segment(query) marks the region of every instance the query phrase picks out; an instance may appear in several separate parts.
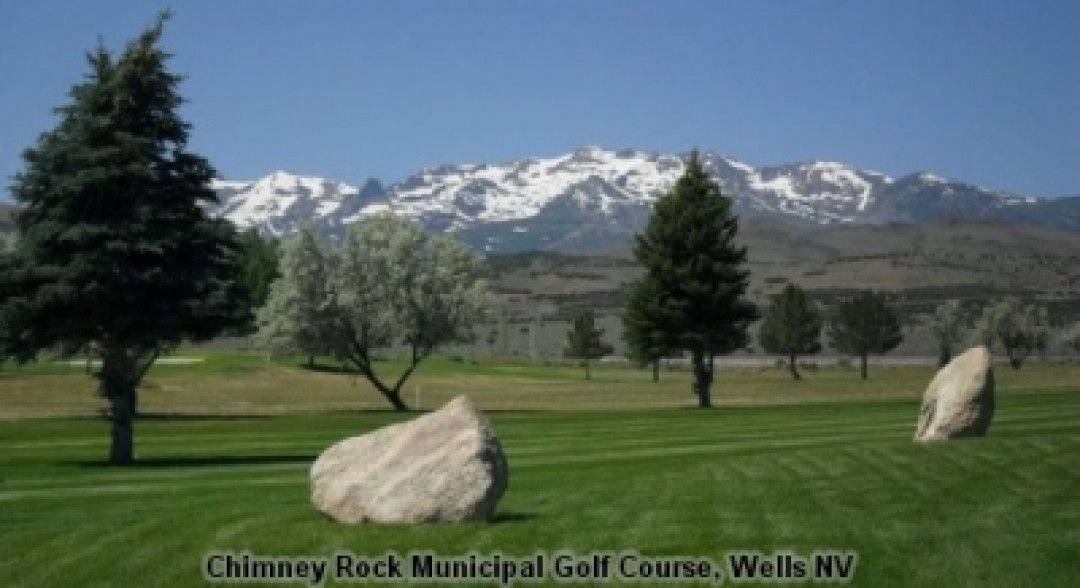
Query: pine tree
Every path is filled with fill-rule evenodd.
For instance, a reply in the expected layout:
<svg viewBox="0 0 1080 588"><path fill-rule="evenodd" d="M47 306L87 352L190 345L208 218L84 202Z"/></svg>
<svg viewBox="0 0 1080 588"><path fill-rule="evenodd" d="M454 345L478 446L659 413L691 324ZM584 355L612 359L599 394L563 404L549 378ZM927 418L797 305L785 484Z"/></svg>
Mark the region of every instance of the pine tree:
<svg viewBox="0 0 1080 588"><path fill-rule="evenodd" d="M612 352L612 347L603 341L603 330L595 327L595 317L591 311L586 311L575 317L571 329L567 333L567 344L563 354L568 357L584 359L585 375L586 380L591 379L590 368L590 360L597 359Z"/></svg>
<svg viewBox="0 0 1080 588"><path fill-rule="evenodd" d="M838 351L857 356L861 359L861 376L864 381L867 377L867 360L869 354L883 354L895 348L903 340L901 328L897 315L887 303L883 295L870 291L860 291L838 305L832 318L830 335L833 347Z"/></svg>
<svg viewBox="0 0 1080 588"><path fill-rule="evenodd" d="M737 221L732 211L732 201L721 192L719 185L707 175L695 151L687 162L685 171L670 192L658 199L647 227L636 239L635 256L645 266L647 278L657 289L647 312L641 313L643 323L640 328L653 333L673 350L690 352L699 407L710 407L714 356L747 347L749 341L748 326L759 317L756 308L745 297L749 272L743 269L747 248L736 245Z"/></svg>
<svg viewBox="0 0 1080 588"><path fill-rule="evenodd" d="M238 252L234 231L227 222L208 218L202 206L217 200L208 185L215 174L207 160L187 150L188 126L177 114L179 77L166 70L167 55L157 48L167 13L138 37L116 58L101 47L88 55L90 74L71 90L71 103L59 109L58 127L42 134L35 146L24 151L25 168L16 176L12 191L21 208L16 219L19 238L15 252L5 262L0 310L0 346L19 361L29 361L42 349L96 353L102 364L93 371L108 405L112 425L110 462L123 465L133 461L133 420L139 383L159 355L184 340L204 340L246 319L236 281Z"/></svg>
<svg viewBox="0 0 1080 588"><path fill-rule="evenodd" d="M661 293L656 283L647 276L643 276L630 284L626 307L622 316L623 326L623 337L627 344L629 358L642 366L651 364L653 381L658 383L660 362L662 358L673 353L677 344L665 338L666 333L653 327L666 319L658 314L663 312Z"/></svg>
<svg viewBox="0 0 1080 588"><path fill-rule="evenodd" d="M807 297L804 291L793 284L788 284L782 292L773 296L769 307L760 326L759 337L761 345L766 352L784 355L788 360L790 371L795 380L801 379L797 366L797 357L802 354L818 353L821 349L820 334L822 323L820 315L815 305Z"/></svg>

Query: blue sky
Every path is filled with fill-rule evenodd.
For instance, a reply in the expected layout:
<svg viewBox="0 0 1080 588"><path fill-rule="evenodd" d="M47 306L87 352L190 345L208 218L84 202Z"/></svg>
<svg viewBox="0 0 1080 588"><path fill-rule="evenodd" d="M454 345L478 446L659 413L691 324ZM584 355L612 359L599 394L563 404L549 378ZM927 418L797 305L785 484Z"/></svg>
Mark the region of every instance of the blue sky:
<svg viewBox="0 0 1080 588"><path fill-rule="evenodd" d="M897 175L923 169L988 187L1038 195L1080 194L1080 3L1067 1L719 1L414 1L380 2L175 0L163 45L175 55L171 68L185 75L183 116L193 125L192 145L230 179L249 179L279 168L357 182L372 176L393 181L429 164L509 160L528 155L551 155L583 145L679 152L698 146L760 165L812 159L838 160ZM19 153L55 121L50 109L65 102L67 89L86 71L84 53L100 39L116 50L152 21L162 2L4 0L0 29L0 175L6 182L22 165Z"/></svg>

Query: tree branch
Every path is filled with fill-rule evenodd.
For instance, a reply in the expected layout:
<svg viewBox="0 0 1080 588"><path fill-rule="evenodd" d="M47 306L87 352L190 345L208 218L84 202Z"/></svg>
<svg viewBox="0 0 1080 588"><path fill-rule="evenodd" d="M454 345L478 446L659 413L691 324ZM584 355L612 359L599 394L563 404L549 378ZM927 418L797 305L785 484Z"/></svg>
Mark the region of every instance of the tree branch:
<svg viewBox="0 0 1080 588"><path fill-rule="evenodd" d="M136 385L140 382L161 353L161 346L155 346L146 362L140 367L137 374L133 380L132 385Z"/></svg>
<svg viewBox="0 0 1080 588"><path fill-rule="evenodd" d="M399 377L393 388L393 392L396 394L399 392L401 387L413 372L421 361L427 357L431 352L432 346L423 346L421 349L415 342L411 346L411 364Z"/></svg>
<svg viewBox="0 0 1080 588"><path fill-rule="evenodd" d="M397 389L390 390L375 373L371 365L366 338L358 333L352 324L342 319L342 326L346 333L346 338L350 353L350 358L364 377L381 393L385 396L396 393Z"/></svg>

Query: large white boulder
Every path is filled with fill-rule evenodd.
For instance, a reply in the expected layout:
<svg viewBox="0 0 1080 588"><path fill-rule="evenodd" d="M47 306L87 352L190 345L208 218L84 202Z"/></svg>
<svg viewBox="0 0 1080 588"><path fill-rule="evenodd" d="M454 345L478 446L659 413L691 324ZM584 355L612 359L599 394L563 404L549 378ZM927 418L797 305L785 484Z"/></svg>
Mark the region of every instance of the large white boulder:
<svg viewBox="0 0 1080 588"><path fill-rule="evenodd" d="M936 374L925 391L914 439L918 441L931 441L965 437L983 436L989 428L994 409L994 383L991 354L985 346L979 346L968 350L951 361Z"/></svg>
<svg viewBox="0 0 1080 588"><path fill-rule="evenodd" d="M459 396L437 411L365 434L343 440L327 448L312 465L310 472L312 502L317 509L341 523L417 523L489 520L494 516L496 505L507 487L508 465L500 444L487 418L464 396Z"/></svg>

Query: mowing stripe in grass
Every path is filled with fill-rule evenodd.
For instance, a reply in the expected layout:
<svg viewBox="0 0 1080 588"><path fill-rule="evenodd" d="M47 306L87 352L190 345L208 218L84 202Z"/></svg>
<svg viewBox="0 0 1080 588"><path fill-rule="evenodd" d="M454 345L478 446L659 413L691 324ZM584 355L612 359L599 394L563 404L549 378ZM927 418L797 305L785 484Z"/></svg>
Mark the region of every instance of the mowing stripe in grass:
<svg viewBox="0 0 1080 588"><path fill-rule="evenodd" d="M650 554L700 554L719 559L730 549L810 551L822 547L852 548L861 555L855 585L1071 586L1080 545L1080 393L1003 394L988 438L927 445L910 441L919 404L914 400L721 409L602 412L495 412L490 415L511 461L510 486L498 509L506 518L495 523L413 527L336 525L310 507L306 459L340 438L413 416L384 413L353 413L243 420L151 419L137 423L137 449L151 465L119 469L85 465L103 458L108 424L90 419L28 421L0 425L0 577L38 564L45 567L14 582L26 586L105 585L119 580L132 585L189 586L202 582L197 563L207 550L222 549L284 555L328 555L339 548L368 554L424 548L450 554L472 550L527 554L535 550L635 548ZM257 461L293 457L300 461Z"/></svg>

